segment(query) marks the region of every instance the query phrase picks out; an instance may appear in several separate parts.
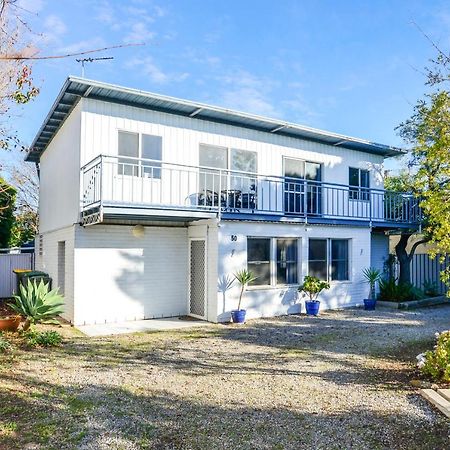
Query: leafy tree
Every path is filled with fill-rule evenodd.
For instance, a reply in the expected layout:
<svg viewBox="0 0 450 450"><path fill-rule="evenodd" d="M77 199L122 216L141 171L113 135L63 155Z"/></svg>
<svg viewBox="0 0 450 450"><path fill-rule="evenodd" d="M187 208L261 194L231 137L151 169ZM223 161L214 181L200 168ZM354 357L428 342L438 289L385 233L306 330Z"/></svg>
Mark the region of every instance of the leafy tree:
<svg viewBox="0 0 450 450"><path fill-rule="evenodd" d="M424 213L425 219L423 226L424 234L431 244L430 256L434 257L438 254L450 254L450 95L449 91L450 71L450 54L444 53L433 43L438 52L438 57L432 61L432 67L427 69L427 81L426 85L431 87L431 91L426 93L423 99L419 100L414 109L412 117L399 126L401 136L411 145L411 157L410 166L414 172L411 182L413 191L420 200L420 204ZM442 275L442 279L448 283L450 282L450 267Z"/></svg>
<svg viewBox="0 0 450 450"><path fill-rule="evenodd" d="M11 231L15 221L14 216L14 209L16 194L15 188L10 185L2 178L0 178L0 248L5 248L9 246Z"/></svg>

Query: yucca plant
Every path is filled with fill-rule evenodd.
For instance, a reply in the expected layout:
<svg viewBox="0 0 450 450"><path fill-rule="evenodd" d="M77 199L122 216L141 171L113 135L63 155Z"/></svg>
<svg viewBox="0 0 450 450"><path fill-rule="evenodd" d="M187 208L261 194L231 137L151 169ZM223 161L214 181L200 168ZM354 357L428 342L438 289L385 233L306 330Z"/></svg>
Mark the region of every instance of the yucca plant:
<svg viewBox="0 0 450 450"><path fill-rule="evenodd" d="M39 322L44 323L59 323L54 319L63 312L64 298L58 292L58 288L49 291L49 284L40 280L39 284L34 281L28 280L27 285L20 285L20 295L14 295L15 302L10 303L9 306L26 320L22 328L25 332L31 325Z"/></svg>
<svg viewBox="0 0 450 450"><path fill-rule="evenodd" d="M375 287L377 282L380 281L381 275L381 271L377 269L369 267L370 268L367 268L363 269L363 275L367 283L369 284L370 288L369 298L374 300L375 298Z"/></svg>
<svg viewBox="0 0 450 450"><path fill-rule="evenodd" d="M237 310L239 311L240 309L243 293L246 288L248 284L257 279L256 278L251 271L244 269L239 271L234 274L235 279L240 283L241 287L239 301Z"/></svg>

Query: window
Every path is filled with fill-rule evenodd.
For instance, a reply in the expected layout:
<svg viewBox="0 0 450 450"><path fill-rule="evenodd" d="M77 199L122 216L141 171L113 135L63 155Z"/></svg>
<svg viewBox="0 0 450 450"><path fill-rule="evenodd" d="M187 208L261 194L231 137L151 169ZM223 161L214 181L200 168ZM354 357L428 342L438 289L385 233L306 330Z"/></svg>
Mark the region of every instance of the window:
<svg viewBox="0 0 450 450"><path fill-rule="evenodd" d="M322 280L327 280L327 268L328 264L327 259L327 239L309 239L309 275L316 277Z"/></svg>
<svg viewBox="0 0 450 450"><path fill-rule="evenodd" d="M142 176L159 179L161 178L162 143L162 137L143 134L119 131L118 136L118 150L119 160L118 175ZM135 158L151 159L156 161L141 161Z"/></svg>
<svg viewBox="0 0 450 450"><path fill-rule="evenodd" d="M213 169L205 169L201 171L199 183L200 192L208 191L207 190L218 193L221 187L225 190L227 183L227 177L225 173L222 177L222 180L219 179L219 170L213 170L216 169L228 169L228 153L227 148L207 145L200 145L199 152L199 165L202 167L215 168Z"/></svg>
<svg viewBox="0 0 450 450"><path fill-rule="evenodd" d="M247 243L247 248L248 270L251 271L256 278L252 285L271 285L271 272L270 268L271 264L271 238L248 238Z"/></svg>
<svg viewBox="0 0 450 450"><path fill-rule="evenodd" d="M136 133L123 132L120 130L118 138L118 149L119 159L118 174L123 175L138 176L138 161L125 157L139 158L139 135Z"/></svg>
<svg viewBox="0 0 450 450"><path fill-rule="evenodd" d="M331 239L331 280L348 280L349 278L348 249L348 240L342 239Z"/></svg>
<svg viewBox="0 0 450 450"><path fill-rule="evenodd" d="M234 189L243 192L248 192L254 189L255 180L248 177L248 174L257 173L257 153L251 151L235 149L229 149L225 147L221 147L201 144L199 150L199 164L201 167L214 168L211 170L207 169L202 172L200 178L200 191L209 190L218 193L219 190ZM222 177L221 184L218 176L219 170L214 169L221 169L242 172L247 172L241 175L234 175L230 177L230 185L228 185L228 174L226 171Z"/></svg>
<svg viewBox="0 0 450 450"><path fill-rule="evenodd" d="M162 137L144 134L142 136L142 158L152 160L154 161L143 161L143 172L145 176L152 178L161 179L161 170L162 150Z"/></svg>
<svg viewBox="0 0 450 450"><path fill-rule="evenodd" d="M309 239L309 275L314 276L322 280L343 281L349 280L349 240L345 239Z"/></svg>
<svg viewBox="0 0 450 450"><path fill-rule="evenodd" d="M349 167L349 184L350 188L349 193L349 198L353 200L360 200L369 201L369 171L367 170L357 168L353 168Z"/></svg>
<svg viewBox="0 0 450 450"><path fill-rule="evenodd" d="M277 255L276 262L277 265L276 270L276 284L298 284L298 243L297 239L276 239L276 251Z"/></svg>
<svg viewBox="0 0 450 450"><path fill-rule="evenodd" d="M250 284L257 286L268 286L298 284L298 239L292 238L249 238L247 240L247 252L248 268L257 279Z"/></svg>

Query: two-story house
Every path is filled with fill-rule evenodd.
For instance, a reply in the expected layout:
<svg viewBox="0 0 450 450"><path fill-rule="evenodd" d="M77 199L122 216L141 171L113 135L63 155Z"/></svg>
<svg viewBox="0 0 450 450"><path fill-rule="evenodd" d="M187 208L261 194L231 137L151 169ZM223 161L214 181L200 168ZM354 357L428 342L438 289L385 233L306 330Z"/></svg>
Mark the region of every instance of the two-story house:
<svg viewBox="0 0 450 450"><path fill-rule="evenodd" d="M387 230L414 226L418 219L417 203L410 195L385 192L379 172L384 158L400 154L400 149L282 121L70 76L66 81L32 144L27 160L40 166L40 233L36 245L36 266L49 273L66 297L66 318L76 324L86 324L187 315L211 321L229 320L231 310L237 307L239 288L232 275L242 268L249 268L258 277L246 293L244 303L248 317L280 315L299 311L297 288L305 275L311 274L330 281L332 287L321 296L322 308L335 308L360 304L368 291L362 277L362 269L370 266L381 268L388 253Z"/></svg>

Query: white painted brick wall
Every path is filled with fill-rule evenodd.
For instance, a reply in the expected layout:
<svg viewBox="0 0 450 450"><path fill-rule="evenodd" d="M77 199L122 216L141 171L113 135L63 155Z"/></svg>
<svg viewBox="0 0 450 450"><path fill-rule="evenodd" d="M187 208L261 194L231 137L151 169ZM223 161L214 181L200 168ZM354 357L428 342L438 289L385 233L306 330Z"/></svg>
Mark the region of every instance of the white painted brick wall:
<svg viewBox="0 0 450 450"><path fill-rule="evenodd" d="M98 225L84 228L77 227L76 234L75 267L75 295L76 303L74 324L88 324L161 317L167 317L187 314L188 247L187 228L163 227L146 227L144 238L133 237L131 226L109 225Z"/></svg>
<svg viewBox="0 0 450 450"><path fill-rule="evenodd" d="M308 238L335 238L350 239L350 266L351 280L347 282L332 282L330 290L324 292L320 297L322 309L346 307L361 304L367 293L367 287L363 280L361 270L370 265L370 232L368 228L360 227L344 227L310 226L274 223L228 222L223 221L220 225L219 232L219 250L218 317L219 321L228 320L230 311L238 306L239 286L235 283L231 289L224 293L221 288L223 279L232 277L235 272L247 266L247 236L260 237L296 237L301 239L301 268L300 281L307 274L308 248ZM297 292L296 287L274 287L266 288L254 287L246 291L242 307L247 309L248 317L267 317L299 312ZM231 241L231 235L237 235L237 241ZM301 299L303 313L305 304Z"/></svg>

